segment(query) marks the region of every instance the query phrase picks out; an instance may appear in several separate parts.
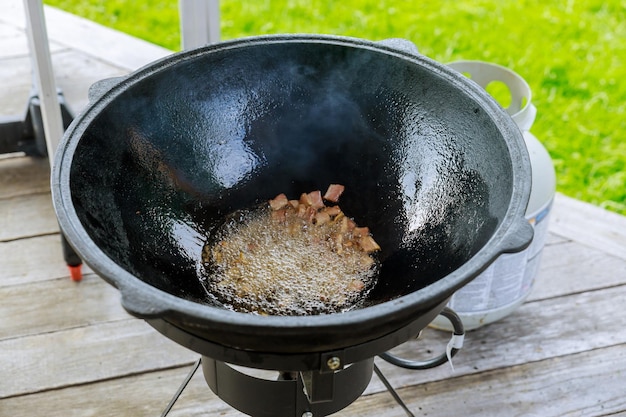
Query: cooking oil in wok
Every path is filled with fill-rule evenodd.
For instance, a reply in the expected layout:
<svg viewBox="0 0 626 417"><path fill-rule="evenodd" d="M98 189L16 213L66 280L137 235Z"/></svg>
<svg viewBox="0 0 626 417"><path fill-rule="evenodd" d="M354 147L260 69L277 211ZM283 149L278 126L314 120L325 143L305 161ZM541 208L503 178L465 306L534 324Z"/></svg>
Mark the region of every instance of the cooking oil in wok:
<svg viewBox="0 0 626 417"><path fill-rule="evenodd" d="M350 240L357 232L346 230L346 220L336 218L321 225L299 216L295 210L277 215L275 211L264 205L260 208L237 212L222 226L210 243L203 248L203 260L207 273L204 284L210 296L227 308L237 311L265 315L312 315L347 311L357 307L374 285L379 265L375 258Z"/></svg>

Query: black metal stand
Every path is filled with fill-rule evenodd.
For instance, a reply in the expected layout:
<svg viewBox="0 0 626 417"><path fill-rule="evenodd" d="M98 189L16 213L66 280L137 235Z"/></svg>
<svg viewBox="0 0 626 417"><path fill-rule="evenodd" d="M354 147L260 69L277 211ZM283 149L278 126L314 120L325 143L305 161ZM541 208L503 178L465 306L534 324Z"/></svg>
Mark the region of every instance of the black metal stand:
<svg viewBox="0 0 626 417"><path fill-rule="evenodd" d="M0 154L4 154L21 152L32 157L47 157L47 148L40 101L36 94L31 93L23 117L0 117ZM61 233L62 248L64 259L70 270L72 280L77 281L82 280L81 266L83 262L66 240L65 236ZM60 106L63 124L65 130L73 120L73 115L66 103L62 92L57 91L58 102Z"/></svg>
<svg viewBox="0 0 626 417"><path fill-rule="evenodd" d="M36 94L31 94L28 100L25 113L23 117L3 117L0 121L0 154L22 152L29 156L43 157L47 156L46 140L43 123L40 100ZM67 106L63 95L59 90L57 94L63 122L63 127L67 128L73 119L73 115Z"/></svg>
<svg viewBox="0 0 626 417"><path fill-rule="evenodd" d="M311 406L306 406L306 402L297 400L298 392L302 391L311 404L311 400L306 389L306 385L302 379L298 382L298 372L280 372L277 381L264 380L246 375L231 368L222 362L211 360L205 371L205 379L209 378L212 382L211 388L217 390L217 379L222 378L222 385L230 386L228 396L239 405L246 404L246 408L255 410L255 416L275 412L274 408L280 408L280 412L290 412L299 403L304 412L300 415L316 417L311 410ZM162 413L161 417L167 416L201 364L202 357L195 362L190 371ZM394 399L403 409L408 417L415 417L377 366L373 363L373 370L383 383ZM240 381L249 382L256 388L265 388L258 392L254 392L254 399L250 399L248 393L241 393L237 387ZM271 410L267 412L258 410L258 404L250 401L258 401L259 397L263 399L260 403L265 404L269 401L273 406ZM349 390L354 392L350 397L359 396L365 388L359 386L348 386ZM339 404L336 400L332 406L344 408L349 404L343 404L347 401L343 400ZM293 407L285 404L285 398L295 398ZM369 382L368 371L371 378L371 372L366 368L358 371L365 371L364 375L367 379L366 386ZM274 395L279 395L281 399L280 404L276 407ZM294 383L288 384L278 381L295 381L295 394L292 390ZM223 374L220 378L218 368L227 374L225 379ZM244 383L244 388L248 387L249 383ZM345 389L339 394L345 394ZM298 410L293 411L298 414Z"/></svg>
<svg viewBox="0 0 626 417"><path fill-rule="evenodd" d="M371 358L342 367L340 357L328 356L324 366L320 370L308 371L276 371L279 376L275 379L266 379L244 373L224 362L203 355L195 364L160 417L165 417L169 412L196 371L201 363L205 379L210 388L219 398L236 409L253 417L293 416L298 417L316 417L327 416L343 409L356 400L366 390L374 371L397 403L402 407L408 417L415 417ZM444 354L426 361L413 361L396 357L388 353L378 354L381 358L397 366L414 370L434 368L448 361L462 348L462 341L465 333L461 319L454 311L447 307L439 313L453 324L454 332Z"/></svg>
<svg viewBox="0 0 626 417"><path fill-rule="evenodd" d="M282 373L278 380L261 379L241 372L227 364L207 357L202 357L202 366L205 379L213 392L224 401L239 411L254 417L292 416L296 417L309 416L321 417L334 413L348 406L361 395L369 383L373 373L374 358L353 364L343 369L331 372L311 371L304 371L289 373Z"/></svg>

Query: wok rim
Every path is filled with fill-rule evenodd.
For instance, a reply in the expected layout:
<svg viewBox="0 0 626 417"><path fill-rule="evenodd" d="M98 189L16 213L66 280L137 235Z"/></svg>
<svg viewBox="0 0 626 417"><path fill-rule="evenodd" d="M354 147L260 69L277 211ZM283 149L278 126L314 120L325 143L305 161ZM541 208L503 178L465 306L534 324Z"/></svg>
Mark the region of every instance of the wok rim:
<svg viewBox="0 0 626 417"><path fill-rule="evenodd" d="M167 321L183 322L202 329L207 324L244 329L272 329L279 332L306 334L309 328L348 328L387 319L391 316L396 319L421 310L451 296L455 291L473 279L502 253L522 249L530 242L530 237L511 236L527 229L524 215L530 192L530 161L521 133L511 118L484 90L461 74L427 57L396 49L387 45L364 39L330 35L289 34L258 36L227 41L173 54L151 63L117 80L111 88L95 99L75 118L65 133L56 153L51 179L53 202L61 229L82 260L100 276L121 292L123 305L131 314L143 318L161 318ZM205 54L224 50L251 47L270 43L321 43L368 50L393 56L420 66L451 83L466 94L486 112L503 136L511 159L512 177L512 192L507 210L501 223L481 249L458 268L428 286L386 302L342 313L313 316L265 316L236 312L183 299L148 284L124 269L101 250L91 238L82 224L72 202L70 175L75 152L85 132L95 118L114 100L132 86L155 74Z"/></svg>

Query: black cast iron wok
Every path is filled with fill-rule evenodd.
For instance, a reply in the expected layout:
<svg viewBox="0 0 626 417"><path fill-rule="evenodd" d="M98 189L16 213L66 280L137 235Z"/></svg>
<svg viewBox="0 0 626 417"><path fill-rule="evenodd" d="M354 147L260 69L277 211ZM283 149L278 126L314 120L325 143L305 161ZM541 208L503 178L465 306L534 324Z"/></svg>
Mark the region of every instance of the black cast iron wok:
<svg viewBox="0 0 626 417"><path fill-rule="evenodd" d="M453 292L475 277L502 252L522 249L531 239L532 231L523 218L530 189L530 167L522 137L512 120L483 90L452 70L429 59L369 41L337 37L300 35L259 37L228 42L170 56L107 85L69 128L58 153L52 181L54 201L62 230L83 259L103 278L121 290L123 306L134 315L168 326L227 350L284 354L342 350L386 337L422 316L435 316ZM233 312L210 304L199 281L201 248L213 229L228 213L261 203L282 192L294 198L307 191L326 188L332 182L346 185L341 208L361 225L367 225L382 248L380 279L363 308L345 313L300 317L265 317ZM198 349L193 341L185 345Z"/></svg>

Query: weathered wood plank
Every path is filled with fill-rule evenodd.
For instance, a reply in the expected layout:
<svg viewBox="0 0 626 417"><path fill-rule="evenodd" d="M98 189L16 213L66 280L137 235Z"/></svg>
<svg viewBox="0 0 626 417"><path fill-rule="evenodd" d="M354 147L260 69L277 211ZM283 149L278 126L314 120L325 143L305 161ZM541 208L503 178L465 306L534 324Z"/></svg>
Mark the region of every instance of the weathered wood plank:
<svg viewBox="0 0 626 417"><path fill-rule="evenodd" d="M83 282L77 283L65 278L8 287L0 287L0 318L0 340L56 331L89 325L97 323L132 318L123 309L120 304L118 291L95 275L84 276Z"/></svg>
<svg viewBox="0 0 626 417"><path fill-rule="evenodd" d="M135 319L126 319L118 321L93 325L62 331L4 340L0 341L0 368L6 377L0 378L0 398L53 389L70 385L81 384L160 369L178 366L193 362L198 355L178 345L157 333L143 321Z"/></svg>
<svg viewBox="0 0 626 417"><path fill-rule="evenodd" d="M61 91L71 112L77 114L84 108L88 101L87 96L89 87L95 82L102 79L124 75L128 73L128 69L112 65L92 55L69 49L60 49L51 54L51 59L55 72L55 79L56 85ZM25 112L32 86L31 63L29 57L3 58L0 73L0 80L4 81L3 88L0 92L0 114L7 115L21 115Z"/></svg>
<svg viewBox="0 0 626 417"><path fill-rule="evenodd" d="M555 417L568 416L598 416L619 415L626 412L626 397L623 390L626 385L626 347L619 345L563 357L552 358L519 366L469 374L427 384L418 384L398 389L399 394L417 416L490 416L499 417L503 415ZM0 411L10 412L13 417L30 417L45 409L48 417L121 416L154 416L159 415L189 370L184 367L23 396L0 400ZM244 416L224 403L210 391L199 369L170 413L171 417L184 416L188 417L214 415L238 417ZM336 416L404 417L404 413L387 392L382 391L375 394L363 396ZM378 381L374 375L373 383Z"/></svg>
<svg viewBox="0 0 626 417"><path fill-rule="evenodd" d="M626 285L609 289L526 303L517 311L503 320L467 333L463 349L453 359L454 373L449 366L441 366L425 372L399 373L387 364L380 364L382 369L395 386L404 386L435 381L476 372L508 367L615 345L626 343L626 333L622 329L626 319L626 310L622 308L620 300L626 299ZM392 351L404 357L422 359L429 357L423 352L432 351L431 355L442 352L449 337L448 333L426 329L422 338L402 345ZM421 357L412 352L422 353Z"/></svg>
<svg viewBox="0 0 626 417"><path fill-rule="evenodd" d="M160 415L189 371L190 366L132 376L58 390L44 392L0 400L0 416L31 417L39 415L43 409L47 417L119 417L123 416L134 417L154 417ZM203 410L205 416L218 416L233 410L211 392L203 378L201 370L198 370L194 377L183 393L174 410L179 408L179 404L183 405L182 410L195 405Z"/></svg>
<svg viewBox="0 0 626 417"><path fill-rule="evenodd" d="M5 116L24 117L28 102L28 98L33 87L32 70L32 63L28 53L27 40L24 30L18 29L8 16L12 7L2 2L2 14L0 24L0 86L0 119ZM68 48L50 40L51 51L55 52ZM22 9L22 26L25 22ZM19 7L23 7L19 3L13 5Z"/></svg>
<svg viewBox="0 0 626 417"><path fill-rule="evenodd" d="M454 375L447 365L425 372L401 372L396 368L381 363L381 367L395 386L404 386L447 379L452 376L502 368L606 347L626 342L626 334L622 330L626 317L626 311L615 301L626 298L626 286L570 296L567 300L556 298L527 303L513 315L499 322L469 333L466 337L465 348L454 358L455 370ZM0 362L3 370L14 377L0 382L0 397L26 393L177 366L194 359L197 355L175 344L151 329L141 321L132 319L108 323L97 323L87 327L0 341ZM413 351L439 353L444 349L448 334L433 331L423 340L406 343L393 352L406 357ZM373 386L372 390L382 390L381 386Z"/></svg>
<svg viewBox="0 0 626 417"><path fill-rule="evenodd" d="M69 280L69 274L68 269L63 258L60 235L55 234L4 242L0 242L0 287L23 284L65 277ZM86 275L92 271L84 264L83 270Z"/></svg>
<svg viewBox="0 0 626 417"><path fill-rule="evenodd" d="M3 58L0 67L0 80L2 87L0 91L0 115L5 116L24 116L28 102L28 98L32 88L31 62L29 56L14 56L16 57Z"/></svg>
<svg viewBox="0 0 626 417"><path fill-rule="evenodd" d="M554 212L550 220L550 229L557 234L603 251L626 260L626 217L565 196L558 193L555 200Z"/></svg>
<svg viewBox="0 0 626 417"><path fill-rule="evenodd" d="M57 79L57 87L61 89L71 111L76 115L85 108L88 102L88 91L90 86L98 80L125 75L129 72L128 69L122 68L103 61L95 55L89 55L79 51L71 50L66 51L62 51L52 54L52 61Z"/></svg>
<svg viewBox="0 0 626 417"><path fill-rule="evenodd" d="M50 191L50 167L47 159L39 158L20 157L16 158L0 159L0 199L8 198L36 193L44 193Z"/></svg>
<svg viewBox="0 0 626 417"><path fill-rule="evenodd" d="M535 282L533 290L528 300L534 300L593 290L622 284L626 284L626 260L607 254L597 249L586 246L578 242L571 241L554 245L547 245L544 249L542 256L540 270Z"/></svg>
<svg viewBox="0 0 626 417"><path fill-rule="evenodd" d="M548 234L546 241L546 246L555 245L563 243L570 241L570 240L551 231Z"/></svg>
<svg viewBox="0 0 626 417"><path fill-rule="evenodd" d="M58 233L59 229L53 208L50 193L41 193L15 197L1 200L0 209L0 242L48 234Z"/></svg>
<svg viewBox="0 0 626 417"><path fill-rule="evenodd" d="M464 416L499 417L504 416L607 416L626 411L626 397L623 392L626 385L626 346L620 345L564 357L558 357L514 367L509 367L488 372L479 372L434 383L417 385L398 390L399 394L416 415L439 416ZM379 417L404 416L403 410L396 406L390 396L378 395L361 398L339 415L375 416ZM191 416L196 414L186 413Z"/></svg>

